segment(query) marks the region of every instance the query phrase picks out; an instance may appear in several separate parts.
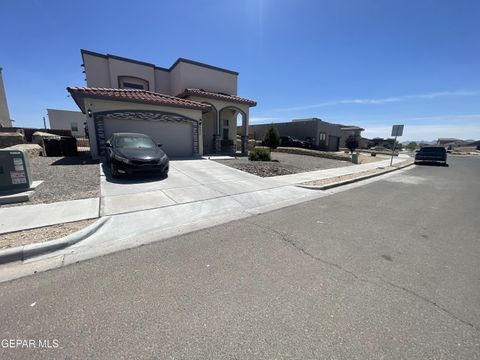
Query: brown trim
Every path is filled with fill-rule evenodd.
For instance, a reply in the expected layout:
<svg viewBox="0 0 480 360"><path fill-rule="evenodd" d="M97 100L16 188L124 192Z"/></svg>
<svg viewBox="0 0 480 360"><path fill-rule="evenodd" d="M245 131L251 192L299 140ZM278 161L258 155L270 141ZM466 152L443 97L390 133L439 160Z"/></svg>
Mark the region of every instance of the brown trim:
<svg viewBox="0 0 480 360"><path fill-rule="evenodd" d="M107 54L103 54L95 52L89 50L81 49L81 53L83 62L84 64L84 54L100 57L107 59L109 58L127 62L134 63L140 65L152 67L159 70L171 72L180 62L188 63L194 65L215 70L224 72L235 75L239 75L239 73L235 71L222 68L207 64L184 58L178 58L173 65L169 69L157 66L154 64L140 61L115 55Z"/></svg>
<svg viewBox="0 0 480 360"><path fill-rule="evenodd" d="M188 59L184 58L178 58L174 64L169 68L169 72L170 71L174 68L181 62L182 62L194 65L211 69L228 73L235 75L239 75L239 73L235 71L222 68L207 64Z"/></svg>

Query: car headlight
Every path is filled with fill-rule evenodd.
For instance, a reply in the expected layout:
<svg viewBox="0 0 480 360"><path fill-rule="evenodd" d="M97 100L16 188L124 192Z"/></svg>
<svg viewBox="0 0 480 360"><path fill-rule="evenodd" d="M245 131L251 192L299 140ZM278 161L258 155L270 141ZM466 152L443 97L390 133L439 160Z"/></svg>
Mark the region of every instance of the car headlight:
<svg viewBox="0 0 480 360"><path fill-rule="evenodd" d="M165 154L160 158L159 163L161 163L165 162L168 158L166 154Z"/></svg>
<svg viewBox="0 0 480 360"><path fill-rule="evenodd" d="M115 156L114 154L114 158L118 161L123 162L127 164L130 164L130 160L126 158L116 154Z"/></svg>

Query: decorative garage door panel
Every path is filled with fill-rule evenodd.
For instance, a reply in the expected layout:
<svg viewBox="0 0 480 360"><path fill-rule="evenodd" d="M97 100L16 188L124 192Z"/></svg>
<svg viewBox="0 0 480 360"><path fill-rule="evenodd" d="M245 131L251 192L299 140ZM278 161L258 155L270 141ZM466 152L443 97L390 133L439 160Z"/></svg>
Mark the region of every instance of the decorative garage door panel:
<svg viewBox="0 0 480 360"><path fill-rule="evenodd" d="M194 154L193 143L193 126L191 122L163 121L156 121L133 119L127 119L103 118L105 139L107 139L115 132L131 132L140 133L148 135L157 143L163 144L162 148L169 157L189 157Z"/></svg>

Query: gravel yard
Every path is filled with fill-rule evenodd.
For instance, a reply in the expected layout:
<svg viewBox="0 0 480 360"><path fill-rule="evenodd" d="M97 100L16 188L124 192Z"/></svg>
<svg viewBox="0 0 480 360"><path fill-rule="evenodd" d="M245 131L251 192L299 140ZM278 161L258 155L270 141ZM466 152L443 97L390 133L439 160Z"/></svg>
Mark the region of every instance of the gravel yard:
<svg viewBox="0 0 480 360"><path fill-rule="evenodd" d="M245 157L235 159L221 160L214 160L220 163L231 167L263 177L277 176L311 171L332 168L348 166L352 165L352 163L345 161L329 159L318 157L275 152L271 152L273 162L265 162L261 161L255 162L250 161Z"/></svg>
<svg viewBox="0 0 480 360"><path fill-rule="evenodd" d="M2 207L12 206L16 206L72 200L96 197L100 196L100 175L98 161L92 159L87 155L80 155L76 157L30 157L30 162L33 180L43 180L43 183L37 187L30 201L25 203L2 205Z"/></svg>
<svg viewBox="0 0 480 360"><path fill-rule="evenodd" d="M0 247L1 249L43 242L60 238L68 235L76 231L80 230L96 221L98 219L92 219L90 220L85 220L76 222L60 224L51 226L33 229L10 233L0 235Z"/></svg>

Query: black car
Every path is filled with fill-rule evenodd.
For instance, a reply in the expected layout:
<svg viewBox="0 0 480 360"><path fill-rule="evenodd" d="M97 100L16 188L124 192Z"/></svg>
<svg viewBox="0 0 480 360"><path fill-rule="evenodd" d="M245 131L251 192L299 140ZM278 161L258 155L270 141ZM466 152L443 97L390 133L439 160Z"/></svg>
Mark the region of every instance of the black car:
<svg viewBox="0 0 480 360"><path fill-rule="evenodd" d="M447 153L445 148L440 146L426 146L417 151L415 158L415 165L423 162L434 163L441 163L447 166Z"/></svg>
<svg viewBox="0 0 480 360"><path fill-rule="evenodd" d="M280 145L284 147L297 147L304 148L306 147L306 143L305 142L295 138L288 136L281 136L280 139Z"/></svg>
<svg viewBox="0 0 480 360"><path fill-rule="evenodd" d="M117 177L121 174L128 174L148 172L156 172L167 176L169 169L169 160L166 154L160 148L161 144L157 145L149 136L137 133L114 133L106 143L106 159L111 171L112 177Z"/></svg>

